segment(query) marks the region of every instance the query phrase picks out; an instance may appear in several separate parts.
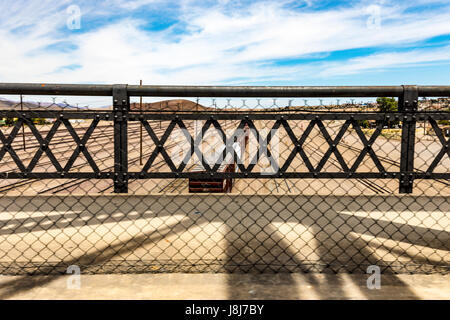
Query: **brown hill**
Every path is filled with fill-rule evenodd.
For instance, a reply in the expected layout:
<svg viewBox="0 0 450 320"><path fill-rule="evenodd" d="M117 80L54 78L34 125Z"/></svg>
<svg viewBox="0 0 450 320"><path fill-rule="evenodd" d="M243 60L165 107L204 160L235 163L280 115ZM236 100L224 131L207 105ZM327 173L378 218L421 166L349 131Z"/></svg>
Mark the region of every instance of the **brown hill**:
<svg viewBox="0 0 450 320"><path fill-rule="evenodd" d="M142 111L211 111L215 108L206 107L192 101L183 99L175 99L173 100L165 100L157 102L149 103L142 103ZM131 111L140 111L141 109L139 103L131 103L130 107Z"/></svg>

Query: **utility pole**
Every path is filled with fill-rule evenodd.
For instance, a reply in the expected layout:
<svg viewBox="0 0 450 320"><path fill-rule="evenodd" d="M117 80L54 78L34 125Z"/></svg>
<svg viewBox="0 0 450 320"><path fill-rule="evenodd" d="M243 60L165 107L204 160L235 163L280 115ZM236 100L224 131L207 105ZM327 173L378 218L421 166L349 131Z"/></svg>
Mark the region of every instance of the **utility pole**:
<svg viewBox="0 0 450 320"><path fill-rule="evenodd" d="M23 147L24 151L26 150L25 133L24 123L22 121L22 129L23 143ZM24 96L20 95L20 99L21 111L23 111L23 97Z"/></svg>
<svg viewBox="0 0 450 320"><path fill-rule="evenodd" d="M142 121L140 124L140 165L144 164L143 163L143 128ZM142 115L142 96L140 96L140 111ZM141 87L143 83L141 79L140 81L140 85Z"/></svg>
<svg viewBox="0 0 450 320"><path fill-rule="evenodd" d="M160 101L160 116L162 113L162 101ZM159 124L160 126L159 127L161 131L162 128L162 121L160 118Z"/></svg>
<svg viewBox="0 0 450 320"><path fill-rule="evenodd" d="M197 124L198 120L194 120L194 139L198 138L196 137L197 135ZM197 96L196 101L196 111L198 114L199 104L199 99Z"/></svg>

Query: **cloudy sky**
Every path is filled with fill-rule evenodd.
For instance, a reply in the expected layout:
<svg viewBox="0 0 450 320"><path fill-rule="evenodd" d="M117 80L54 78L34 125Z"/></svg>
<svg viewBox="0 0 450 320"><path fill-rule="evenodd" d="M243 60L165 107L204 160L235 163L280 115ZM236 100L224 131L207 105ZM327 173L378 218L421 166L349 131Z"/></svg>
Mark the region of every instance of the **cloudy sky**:
<svg viewBox="0 0 450 320"><path fill-rule="evenodd" d="M349 85L354 84L373 85L396 84L450 84L450 0L421 0L401 1L383 0L365 1L268 0L262 1L228 0L213 1L169 0L118 0L100 1L0 0L0 82L120 83L138 83L141 78L147 84L310 85Z"/></svg>

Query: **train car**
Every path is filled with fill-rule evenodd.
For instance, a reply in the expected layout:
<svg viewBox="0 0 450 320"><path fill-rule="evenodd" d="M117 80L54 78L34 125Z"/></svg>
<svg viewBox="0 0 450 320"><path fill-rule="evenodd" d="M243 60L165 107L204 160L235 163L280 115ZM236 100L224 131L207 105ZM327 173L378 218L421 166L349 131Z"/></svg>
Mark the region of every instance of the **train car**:
<svg viewBox="0 0 450 320"><path fill-rule="evenodd" d="M234 183L234 179L215 178L207 179L199 179L189 178L189 193L231 193ZM241 159L243 158L246 149L248 144L249 138L249 129L247 125L244 128L244 133L240 137L236 137L233 146L234 149ZM222 163L216 172L236 172L237 166L229 153ZM206 172L201 164L197 164L192 170L192 172Z"/></svg>

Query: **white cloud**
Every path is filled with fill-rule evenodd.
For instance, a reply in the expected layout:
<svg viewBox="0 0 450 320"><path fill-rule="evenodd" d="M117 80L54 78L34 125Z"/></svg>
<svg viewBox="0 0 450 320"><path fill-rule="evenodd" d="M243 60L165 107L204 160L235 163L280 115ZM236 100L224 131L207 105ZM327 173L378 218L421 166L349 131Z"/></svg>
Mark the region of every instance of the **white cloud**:
<svg viewBox="0 0 450 320"><path fill-rule="evenodd" d="M450 61L450 46L446 46L442 48L422 49L418 49L405 52L396 52L382 53L350 59L343 63L328 63L322 66L323 71L318 75L324 77L337 76L354 74L372 70L393 68L417 65L422 65L446 61Z"/></svg>
<svg viewBox="0 0 450 320"><path fill-rule="evenodd" d="M338 8L316 11L294 11L284 8L283 3L270 1L255 3L234 11L226 10L227 1L208 7L195 6L189 1L182 1L178 29L181 25L186 32L178 34L172 29L154 32L144 30L145 21L124 17L94 29L79 33L61 32L67 18L65 9L72 1L59 2L45 1L18 1L9 7L0 4L0 42L2 46L0 52L0 81L11 82L72 82L135 83L140 79L153 84L209 84L265 81L292 81L318 77L352 74L374 69L393 67L406 61L413 63L450 60L448 47L403 50L399 52L393 49L386 53L348 59L338 64L327 62L282 67L266 62L280 59L302 57L336 51L369 47L380 48L406 46L418 41L441 35L450 34L450 6L438 11L404 13L405 5L382 5L381 29L368 29L366 23L367 18L366 5L361 4L346 8ZM89 2L82 2L82 12L90 18L109 16L119 7L134 12L147 5L162 5L156 0L142 0L126 1L112 0L96 7ZM66 40L76 47L65 52L42 49ZM29 28L22 32L13 32L16 27ZM69 65L81 65L74 69L62 68Z"/></svg>
<svg viewBox="0 0 450 320"><path fill-rule="evenodd" d="M130 1L117 1L117 5L120 7L131 10L134 10L142 7L148 5L156 3L161 2L161 0L132 0Z"/></svg>

